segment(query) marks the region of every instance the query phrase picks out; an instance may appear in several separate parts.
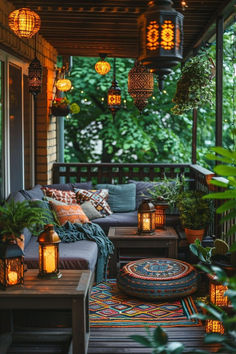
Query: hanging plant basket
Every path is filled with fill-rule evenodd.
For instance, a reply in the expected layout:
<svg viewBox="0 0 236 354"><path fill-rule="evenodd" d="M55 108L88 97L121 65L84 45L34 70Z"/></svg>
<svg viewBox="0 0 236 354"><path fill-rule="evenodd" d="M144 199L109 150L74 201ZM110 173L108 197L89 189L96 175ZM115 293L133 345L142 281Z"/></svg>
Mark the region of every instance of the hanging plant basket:
<svg viewBox="0 0 236 354"><path fill-rule="evenodd" d="M51 111L52 115L57 116L66 116L70 113L70 109L69 105L68 105L61 107L53 106L51 107Z"/></svg>
<svg viewBox="0 0 236 354"><path fill-rule="evenodd" d="M212 78L215 76L215 65L211 57L207 53L203 52L203 53L195 57L191 58L183 67L181 76L178 82L176 92L173 101L176 105L172 108L172 112L177 115L180 115L191 109L196 109L199 107L212 101L213 93L214 91Z"/></svg>

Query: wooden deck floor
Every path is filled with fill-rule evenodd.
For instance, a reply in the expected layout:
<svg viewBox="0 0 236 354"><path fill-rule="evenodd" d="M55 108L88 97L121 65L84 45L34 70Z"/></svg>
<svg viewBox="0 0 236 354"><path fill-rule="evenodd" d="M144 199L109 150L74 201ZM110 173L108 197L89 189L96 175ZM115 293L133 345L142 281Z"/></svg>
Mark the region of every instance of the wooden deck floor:
<svg viewBox="0 0 236 354"><path fill-rule="evenodd" d="M54 329L42 330L37 329L37 332L33 330L29 331L22 331L15 334L13 338L13 342L10 348L7 352L9 354L64 354L68 353L71 330L69 329L62 329L52 330ZM146 348L129 338L133 334L145 334L145 328L139 328L138 329L130 328L123 329L117 328L92 328L89 343L88 354L114 354L121 353L144 354L151 353L150 349ZM217 350L217 346L208 346L203 342L204 332L204 327L177 327L175 328L167 328L165 329L169 337L169 342L176 341L181 342L185 345L185 350L190 351L193 349L208 349L211 353L215 353Z"/></svg>

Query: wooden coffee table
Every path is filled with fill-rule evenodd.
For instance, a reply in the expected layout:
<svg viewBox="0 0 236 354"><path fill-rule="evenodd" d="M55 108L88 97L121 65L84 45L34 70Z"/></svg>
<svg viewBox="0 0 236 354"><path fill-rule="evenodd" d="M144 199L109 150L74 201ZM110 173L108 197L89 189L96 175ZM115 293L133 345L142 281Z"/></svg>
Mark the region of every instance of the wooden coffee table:
<svg viewBox="0 0 236 354"><path fill-rule="evenodd" d="M157 229L154 234L150 235L141 235L137 234L137 227L110 227L108 235L109 239L113 242L114 246L114 253L110 260L109 265L109 277L116 277L118 272L120 268L120 256L136 257L158 257L158 249L159 251L159 256L165 257L164 256L172 258L177 258L177 245L178 235L173 227L167 227L164 229Z"/></svg>
<svg viewBox="0 0 236 354"><path fill-rule="evenodd" d="M24 280L24 285L14 286L5 290L0 291L0 310L11 309L38 309L70 309L72 312L72 343L69 352L75 354L83 354L87 353L90 329L89 324L89 291L92 279L92 273L88 270L62 270L62 277L59 279L41 279L37 278L38 270L29 270L25 273Z"/></svg>

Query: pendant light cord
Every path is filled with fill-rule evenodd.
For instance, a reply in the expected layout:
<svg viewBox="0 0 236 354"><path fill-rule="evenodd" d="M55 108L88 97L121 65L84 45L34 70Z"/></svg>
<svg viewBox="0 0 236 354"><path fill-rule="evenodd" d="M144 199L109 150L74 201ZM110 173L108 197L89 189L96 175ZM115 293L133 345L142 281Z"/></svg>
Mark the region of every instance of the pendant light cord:
<svg viewBox="0 0 236 354"><path fill-rule="evenodd" d="M116 58L114 58L114 62L113 66L114 64L113 71L113 81L116 81Z"/></svg>

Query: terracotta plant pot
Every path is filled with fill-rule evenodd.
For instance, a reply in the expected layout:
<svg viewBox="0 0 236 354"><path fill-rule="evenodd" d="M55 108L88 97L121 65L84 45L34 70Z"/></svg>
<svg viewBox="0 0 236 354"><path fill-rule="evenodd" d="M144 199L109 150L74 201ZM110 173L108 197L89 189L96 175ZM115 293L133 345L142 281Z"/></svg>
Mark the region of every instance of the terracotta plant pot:
<svg viewBox="0 0 236 354"><path fill-rule="evenodd" d="M196 239L199 239L201 242L204 235L205 229L198 230L194 230L185 228L184 230L185 232L188 243L194 243Z"/></svg>

